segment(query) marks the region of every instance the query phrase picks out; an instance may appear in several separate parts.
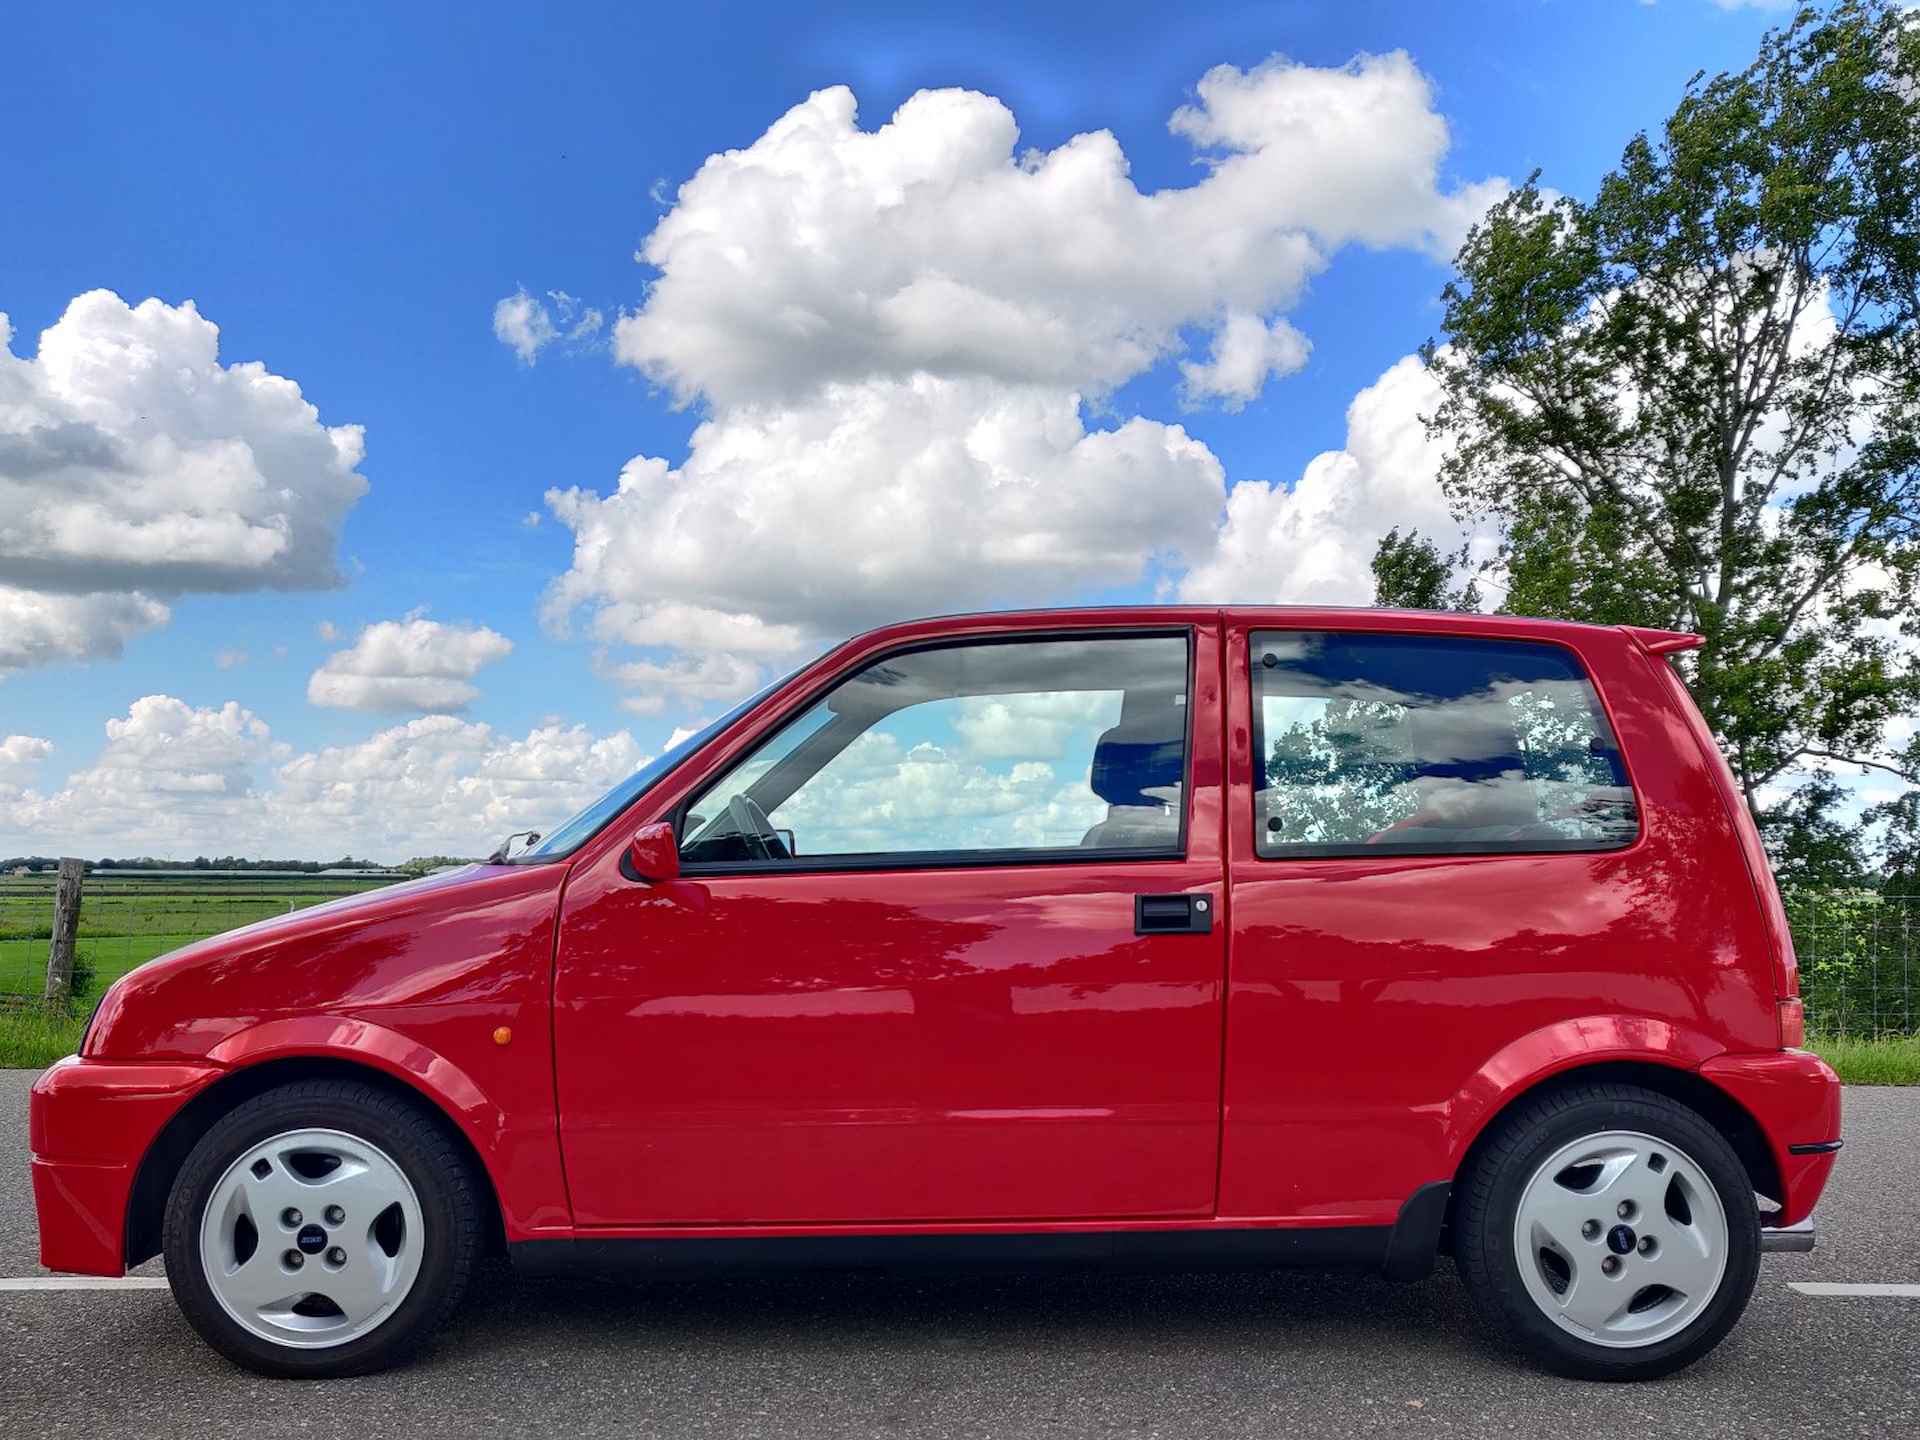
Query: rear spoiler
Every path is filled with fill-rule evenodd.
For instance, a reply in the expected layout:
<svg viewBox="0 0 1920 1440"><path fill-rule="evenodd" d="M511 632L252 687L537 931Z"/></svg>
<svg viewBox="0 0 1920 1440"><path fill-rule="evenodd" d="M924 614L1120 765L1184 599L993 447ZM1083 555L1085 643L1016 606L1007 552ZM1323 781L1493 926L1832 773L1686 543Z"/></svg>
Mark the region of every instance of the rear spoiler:
<svg viewBox="0 0 1920 1440"><path fill-rule="evenodd" d="M1704 642L1705 636L1695 633L1672 631L1628 625L1618 627L1632 638L1648 655L1663 656L1700 647Z"/></svg>

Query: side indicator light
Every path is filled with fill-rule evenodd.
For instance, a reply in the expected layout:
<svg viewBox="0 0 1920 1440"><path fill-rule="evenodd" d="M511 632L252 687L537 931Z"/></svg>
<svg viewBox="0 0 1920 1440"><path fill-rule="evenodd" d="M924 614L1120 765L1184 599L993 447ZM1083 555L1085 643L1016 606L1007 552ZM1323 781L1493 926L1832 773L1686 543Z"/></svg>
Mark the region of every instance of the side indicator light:
<svg viewBox="0 0 1920 1440"><path fill-rule="evenodd" d="M494 1029L492 1036L493 1042L499 1046L506 1046L511 1042L512 1034L510 1027L501 1026Z"/></svg>

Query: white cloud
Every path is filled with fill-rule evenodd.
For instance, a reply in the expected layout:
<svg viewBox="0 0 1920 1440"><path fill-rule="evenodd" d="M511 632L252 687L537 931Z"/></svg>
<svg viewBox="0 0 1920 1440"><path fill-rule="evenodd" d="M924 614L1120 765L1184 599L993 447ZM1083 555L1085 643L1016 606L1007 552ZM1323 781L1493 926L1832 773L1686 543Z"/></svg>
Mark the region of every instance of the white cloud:
<svg viewBox="0 0 1920 1440"><path fill-rule="evenodd" d="M1224 497L1222 469L1209 451L1180 428L1137 418L1112 431L1086 431L1074 397L1048 389L926 378L835 388L808 406L739 407L700 427L682 468L645 456L628 463L612 496L578 489L550 492L547 502L576 538L573 565L548 594L547 613L556 621L580 605L594 609L594 633L602 641L699 651L730 662L733 695L747 691L763 671L746 661L790 655L818 636L855 631L878 618L956 610L1012 595L1038 600L1065 588L1139 581L1156 555L1172 562L1206 550ZM647 662L608 670L616 678L651 689L681 677ZM709 688L692 698L725 698Z"/></svg>
<svg viewBox="0 0 1920 1440"><path fill-rule="evenodd" d="M547 291L552 307L521 288L497 301L493 314L493 328L496 338L515 352L524 364L534 365L541 350L558 340L579 344L597 334L605 322L601 310L585 306L576 298L561 290Z"/></svg>
<svg viewBox="0 0 1920 1440"><path fill-rule="evenodd" d="M816 92L746 148L710 156L646 240L640 255L660 272L641 308L615 323L615 353L688 401L702 395L720 404L812 393L832 383L921 373L1096 389L1118 385L1176 348L1182 326L1216 327L1229 311L1266 316L1288 305L1340 245L1411 246L1450 252L1464 217L1496 197L1501 182L1443 194L1436 177L1449 140L1426 79L1403 52L1325 70L1276 59L1249 72L1217 66L1169 124L1199 150L1206 172L1195 185L1146 193L1135 187L1118 141L1105 130L1076 136L1052 152L1019 151L1015 118L996 98L959 89L916 93L877 131L858 128L854 95L843 86Z"/></svg>
<svg viewBox="0 0 1920 1440"><path fill-rule="evenodd" d="M0 316L0 616L0 669L61 659L116 656L129 638L168 620L167 599L184 593L322 589L340 584L335 554L343 518L367 488L357 469L365 447L359 426L324 426L295 383L254 362L219 364L218 331L189 301L173 307L151 298L132 308L102 289L74 298L28 360L11 353L11 326Z"/></svg>
<svg viewBox="0 0 1920 1440"><path fill-rule="evenodd" d="M361 743L300 755L278 768L269 809L302 834L315 836L310 853L352 852L397 857L420 853L485 854L510 830L552 828L626 776L648 758L626 730L596 737L583 726L542 725L522 739L502 738L488 726L447 716L428 716L380 732Z"/></svg>
<svg viewBox="0 0 1920 1440"><path fill-rule="evenodd" d="M745 148L714 155L677 192L640 253L658 271L641 305L614 323L614 353L685 402L710 406L682 461L635 456L610 495L578 487L548 492L549 508L574 533L573 565L550 588L544 614L556 629L582 609L600 646L641 648L645 659L601 668L650 709L686 675L718 679L701 657L724 657L736 693L809 646L885 618L1070 595L1163 579L1211 553L1227 486L1219 460L1181 427L1146 418L1090 430L1084 404L1180 352L1196 334L1209 353L1183 365L1185 397L1239 407L1307 359L1308 342L1284 317L1310 279L1347 243L1443 251L1504 181L1443 191L1437 179L1449 138L1425 77L1399 52L1324 71L1278 59L1248 72L1219 66L1169 123L1195 146L1201 177L1188 186L1142 192L1111 133L1080 134L1051 152L1021 151L1013 115L994 97L958 90L917 93L877 130L861 130L847 89L820 90Z"/></svg>
<svg viewBox="0 0 1920 1440"><path fill-rule="evenodd" d="M38 766L53 751L53 743L48 739L20 734L12 734L0 739L0 801L14 802L26 793L26 787Z"/></svg>
<svg viewBox="0 0 1920 1440"><path fill-rule="evenodd" d="M1370 565L1378 539L1391 527L1419 530L1448 551L1471 538L1475 560L1489 556L1495 546L1491 536L1462 534L1437 483L1443 448L1428 437L1419 416L1437 407L1438 387L1417 356L1406 356L1356 396L1349 408L1347 446L1315 456L1290 488L1258 481L1242 482L1227 500L1227 518L1212 550L1179 582L1180 599L1192 602L1370 604L1373 588Z"/></svg>
<svg viewBox="0 0 1920 1440"><path fill-rule="evenodd" d="M1226 409L1236 411L1258 396L1270 376L1285 376L1305 366L1310 350L1310 341L1282 317L1268 324L1257 316L1243 312L1230 315L1213 337L1209 361L1203 363L1190 361L1181 363L1186 393L1191 402L1215 396Z"/></svg>
<svg viewBox="0 0 1920 1440"><path fill-rule="evenodd" d="M330 620L322 620L316 626L316 633L322 641L330 643L337 641L341 633L338 626Z"/></svg>
<svg viewBox="0 0 1920 1440"><path fill-rule="evenodd" d="M125 717L107 722L105 742L96 759L51 794L18 787L51 747L46 741L20 735L0 742L0 793L10 801L0 815L0 852L318 857L350 853L397 860L416 854L485 854L507 830L552 827L630 773L648 757L625 729L603 736L555 721L532 729L523 739L499 735L487 725L434 715L378 732L361 743L296 754L274 743L265 721L235 703L198 709L174 697L155 695L134 702Z"/></svg>
<svg viewBox="0 0 1920 1440"><path fill-rule="evenodd" d="M558 333L544 304L521 289L497 302L493 314L493 328L496 338L515 352L524 364L534 365L540 350L553 341Z"/></svg>
<svg viewBox="0 0 1920 1440"><path fill-rule="evenodd" d="M216 666L223 670L236 668L247 663L249 656L245 650L236 648L224 648L216 652L214 659Z"/></svg>
<svg viewBox="0 0 1920 1440"><path fill-rule="evenodd" d="M233 701L217 708L195 708L172 696L150 695L133 702L126 716L106 722L106 743L92 764L73 773L61 789L50 796L26 790L0 816L1 849L51 853L171 853L201 845L227 850L244 848L235 835L251 840L258 832L245 813L257 799L253 772L273 754L266 723Z"/></svg>
<svg viewBox="0 0 1920 1440"><path fill-rule="evenodd" d="M414 614L397 621L383 621L366 626L350 648L333 653L309 679L308 701L319 706L375 711L459 711L480 694L471 681L480 669L511 654L513 642L489 628L436 622Z"/></svg>
<svg viewBox="0 0 1920 1440"><path fill-rule="evenodd" d="M51 594L0 584L0 680L20 668L72 658L118 658L128 640L167 622L169 607L143 594L103 592L80 594Z"/></svg>

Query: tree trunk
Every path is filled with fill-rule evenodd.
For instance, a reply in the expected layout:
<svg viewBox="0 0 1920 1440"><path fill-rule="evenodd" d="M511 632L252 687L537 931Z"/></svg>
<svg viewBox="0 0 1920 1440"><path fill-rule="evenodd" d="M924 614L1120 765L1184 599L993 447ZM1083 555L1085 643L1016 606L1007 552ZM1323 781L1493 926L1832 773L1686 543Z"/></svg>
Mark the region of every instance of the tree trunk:
<svg viewBox="0 0 1920 1440"><path fill-rule="evenodd" d="M61 858L54 907L54 917L43 998L49 1007L67 1005L71 995L71 981L85 863L78 858Z"/></svg>

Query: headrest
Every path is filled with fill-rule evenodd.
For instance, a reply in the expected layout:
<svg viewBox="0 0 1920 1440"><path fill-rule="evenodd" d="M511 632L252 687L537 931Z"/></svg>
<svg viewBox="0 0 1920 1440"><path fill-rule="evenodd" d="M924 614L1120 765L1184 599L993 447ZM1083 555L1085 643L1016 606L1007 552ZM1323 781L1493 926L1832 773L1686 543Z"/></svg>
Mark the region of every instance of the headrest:
<svg viewBox="0 0 1920 1440"><path fill-rule="evenodd" d="M1182 739L1178 736L1155 736L1121 725L1105 731L1094 748L1089 781L1094 793L1111 806L1133 807L1158 806L1168 802L1183 780L1184 759Z"/></svg>

